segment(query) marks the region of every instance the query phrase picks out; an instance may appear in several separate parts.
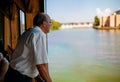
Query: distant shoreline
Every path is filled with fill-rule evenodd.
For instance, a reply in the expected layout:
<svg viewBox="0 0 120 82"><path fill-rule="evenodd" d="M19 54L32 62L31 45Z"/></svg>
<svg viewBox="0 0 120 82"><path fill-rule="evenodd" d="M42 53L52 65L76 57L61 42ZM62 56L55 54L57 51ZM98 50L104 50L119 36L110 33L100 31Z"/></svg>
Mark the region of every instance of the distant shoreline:
<svg viewBox="0 0 120 82"><path fill-rule="evenodd" d="M120 30L120 28L114 27L93 27L94 29L103 30Z"/></svg>

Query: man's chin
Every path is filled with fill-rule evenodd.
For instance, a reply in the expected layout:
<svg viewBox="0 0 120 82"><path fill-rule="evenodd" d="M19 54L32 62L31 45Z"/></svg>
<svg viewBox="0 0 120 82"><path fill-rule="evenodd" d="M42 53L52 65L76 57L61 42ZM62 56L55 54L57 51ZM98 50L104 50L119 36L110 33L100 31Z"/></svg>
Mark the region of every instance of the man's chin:
<svg viewBox="0 0 120 82"><path fill-rule="evenodd" d="M45 32L46 34L50 32L50 30Z"/></svg>

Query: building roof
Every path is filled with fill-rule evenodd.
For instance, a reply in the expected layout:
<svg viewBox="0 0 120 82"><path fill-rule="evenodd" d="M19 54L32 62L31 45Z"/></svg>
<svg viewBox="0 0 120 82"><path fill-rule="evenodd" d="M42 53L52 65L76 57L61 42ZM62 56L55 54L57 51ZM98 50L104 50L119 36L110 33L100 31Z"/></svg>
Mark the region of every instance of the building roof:
<svg viewBox="0 0 120 82"><path fill-rule="evenodd" d="M119 14L120 14L120 9L119 9L114 12L114 13Z"/></svg>

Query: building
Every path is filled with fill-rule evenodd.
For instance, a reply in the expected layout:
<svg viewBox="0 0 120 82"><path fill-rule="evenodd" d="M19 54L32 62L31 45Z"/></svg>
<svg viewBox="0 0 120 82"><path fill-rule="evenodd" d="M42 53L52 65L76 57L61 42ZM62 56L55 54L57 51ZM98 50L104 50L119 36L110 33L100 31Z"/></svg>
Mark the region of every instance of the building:
<svg viewBox="0 0 120 82"><path fill-rule="evenodd" d="M10 53L15 49L17 42L19 36L25 31L33 26L33 23L32 22L34 17L37 12L45 12L45 1L47 0L0 0L0 52L3 52L5 51L10 55L8 56L12 56L8 53ZM24 20L24 25L23 25L21 20ZM32 82L35 82L34 78ZM0 77L4 77L2 76L0 76ZM21 14L22 12L22 16ZM4 53L3 55L5 55ZM1 69L0 71L1 73Z"/></svg>
<svg viewBox="0 0 120 82"><path fill-rule="evenodd" d="M33 24L32 22L34 15L38 12L44 12L45 10L44 11L45 7L44 9L45 0L0 0L0 42L2 42L4 46L5 51L6 50L8 49L8 45L9 45L14 49L16 45L18 37L26 30L30 28ZM20 23L23 22L20 20L24 20L24 26ZM21 17L21 13L23 14Z"/></svg>
<svg viewBox="0 0 120 82"><path fill-rule="evenodd" d="M104 17L101 17L100 22L100 27L103 28L120 28L120 9L116 11L112 14L112 15Z"/></svg>
<svg viewBox="0 0 120 82"><path fill-rule="evenodd" d="M62 29L68 29L75 28L79 28L83 27L84 28L89 27L93 27L93 23L91 22L82 22L78 23L62 23L61 27L59 28Z"/></svg>

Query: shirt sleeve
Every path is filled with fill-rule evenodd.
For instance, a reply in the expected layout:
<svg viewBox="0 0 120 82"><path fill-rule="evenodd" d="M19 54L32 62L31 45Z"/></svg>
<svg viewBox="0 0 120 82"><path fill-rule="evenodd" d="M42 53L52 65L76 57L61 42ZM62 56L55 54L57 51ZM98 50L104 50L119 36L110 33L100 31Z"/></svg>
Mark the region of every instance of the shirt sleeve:
<svg viewBox="0 0 120 82"><path fill-rule="evenodd" d="M48 59L46 45L46 36L37 36L39 37L35 37L34 40L34 52L33 50L34 54L34 61L36 65L41 64L48 63Z"/></svg>

